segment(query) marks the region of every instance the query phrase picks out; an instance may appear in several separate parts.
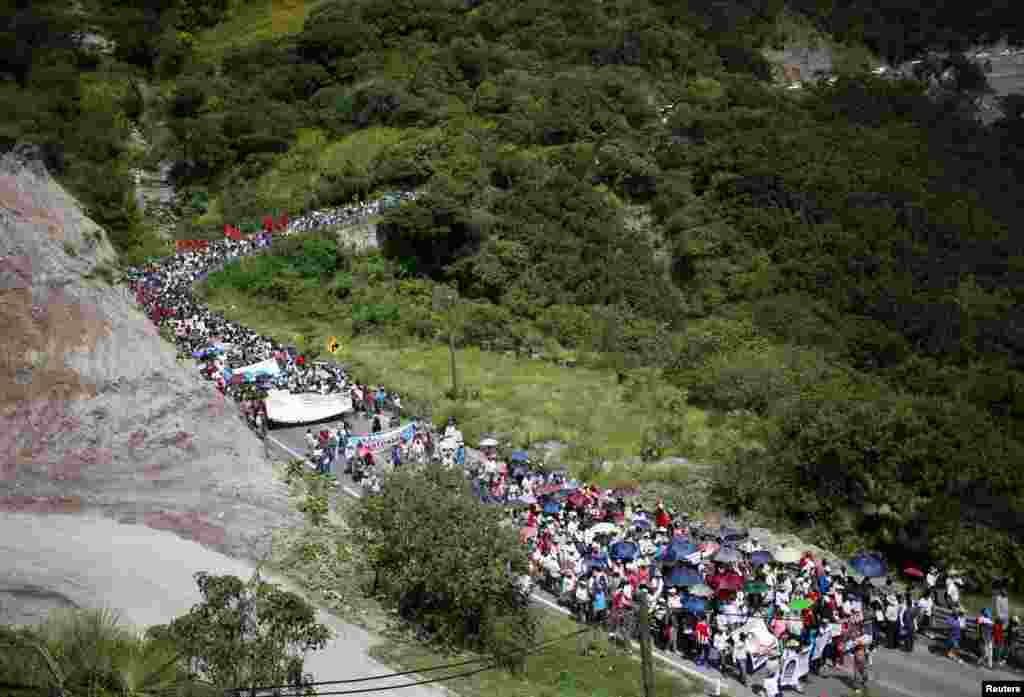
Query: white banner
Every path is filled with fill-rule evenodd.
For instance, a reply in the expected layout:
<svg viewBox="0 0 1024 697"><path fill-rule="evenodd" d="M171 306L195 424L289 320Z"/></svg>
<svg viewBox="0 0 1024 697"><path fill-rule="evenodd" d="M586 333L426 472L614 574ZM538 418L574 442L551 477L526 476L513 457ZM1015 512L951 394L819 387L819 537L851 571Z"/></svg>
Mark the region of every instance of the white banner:
<svg viewBox="0 0 1024 697"><path fill-rule="evenodd" d="M270 421L288 424L297 424L313 422L334 417L352 411L352 402L350 397L343 394L320 395L316 394L295 394L281 390L271 390L266 400L267 417Z"/></svg>
<svg viewBox="0 0 1024 697"><path fill-rule="evenodd" d="M273 376L279 375L281 371L276 359L271 358L255 364L232 370L232 375L243 375L247 379L261 374Z"/></svg>

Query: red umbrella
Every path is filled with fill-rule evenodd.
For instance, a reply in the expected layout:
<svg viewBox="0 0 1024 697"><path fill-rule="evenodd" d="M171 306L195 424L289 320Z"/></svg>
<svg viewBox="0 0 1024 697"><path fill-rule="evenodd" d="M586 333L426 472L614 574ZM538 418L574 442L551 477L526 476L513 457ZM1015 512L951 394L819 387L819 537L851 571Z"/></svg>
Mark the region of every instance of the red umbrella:
<svg viewBox="0 0 1024 697"><path fill-rule="evenodd" d="M735 591L742 590L745 584L743 577L735 574L727 574L713 577L708 580L714 583L708 583L720 591Z"/></svg>
<svg viewBox="0 0 1024 697"><path fill-rule="evenodd" d="M589 502L586 496L580 492L575 492L568 497L568 502L572 505L577 507L581 507L585 506Z"/></svg>
<svg viewBox="0 0 1024 697"><path fill-rule="evenodd" d="M915 578L922 578L925 576L924 572L917 568L912 566L908 566L902 571L906 575Z"/></svg>

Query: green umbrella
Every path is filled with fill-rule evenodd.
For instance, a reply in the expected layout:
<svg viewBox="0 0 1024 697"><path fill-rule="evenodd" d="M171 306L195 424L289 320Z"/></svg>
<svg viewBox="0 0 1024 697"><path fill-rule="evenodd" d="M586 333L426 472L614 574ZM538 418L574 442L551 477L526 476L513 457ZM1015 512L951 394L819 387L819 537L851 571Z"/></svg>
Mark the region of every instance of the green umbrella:
<svg viewBox="0 0 1024 697"><path fill-rule="evenodd" d="M806 598L797 598L790 603L789 607L794 610L801 610L812 607L813 603Z"/></svg>
<svg viewBox="0 0 1024 697"><path fill-rule="evenodd" d="M712 588L704 584L699 584L688 589L690 594L697 597L708 598L713 597L715 592Z"/></svg>
<svg viewBox="0 0 1024 697"><path fill-rule="evenodd" d="M766 583L762 582L752 581L746 583L744 587L744 592L752 594L762 594L767 593L769 589Z"/></svg>

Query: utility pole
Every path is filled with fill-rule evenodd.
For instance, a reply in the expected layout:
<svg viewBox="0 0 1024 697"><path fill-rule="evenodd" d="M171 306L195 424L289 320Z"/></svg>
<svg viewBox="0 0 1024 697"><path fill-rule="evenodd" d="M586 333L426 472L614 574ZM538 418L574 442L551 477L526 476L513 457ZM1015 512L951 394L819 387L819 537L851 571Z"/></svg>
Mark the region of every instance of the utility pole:
<svg viewBox="0 0 1024 697"><path fill-rule="evenodd" d="M653 665L648 610L648 594L642 591L639 595L639 601L637 605L638 613L640 649L641 647L642 677L644 697L653 697L654 691Z"/></svg>
<svg viewBox="0 0 1024 697"><path fill-rule="evenodd" d="M455 329L454 314L458 296L457 290L450 286L440 286L434 288L433 301L434 311L447 312L450 358L450 370L452 385L452 399L458 399L458 388L455 346Z"/></svg>

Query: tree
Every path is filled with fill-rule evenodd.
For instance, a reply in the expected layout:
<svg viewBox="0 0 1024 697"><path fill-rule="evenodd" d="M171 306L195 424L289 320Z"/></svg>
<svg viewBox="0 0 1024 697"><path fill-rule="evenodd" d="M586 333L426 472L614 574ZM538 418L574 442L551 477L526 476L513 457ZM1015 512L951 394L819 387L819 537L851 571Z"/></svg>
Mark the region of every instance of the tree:
<svg viewBox="0 0 1024 697"><path fill-rule="evenodd" d="M512 580L526 571L527 556L513 530L502 526L488 509L470 492L462 475L433 465L422 471L399 470L386 477L380 496L363 497L348 515L354 540L363 550L377 581L378 589L397 606L403 617L424 627L440 642L499 653L510 652L509 642L522 647L532 643L536 633L535 621Z"/></svg>
<svg viewBox="0 0 1024 697"><path fill-rule="evenodd" d="M285 684L301 686L310 680L302 673L305 651L322 649L331 637L330 629L316 621L316 610L299 596L262 580L257 572L248 583L231 575L219 576L200 571L195 576L203 601L168 625L153 626L148 633L151 638L169 641L182 652L187 662L202 678L219 687L253 688L259 686Z"/></svg>
<svg viewBox="0 0 1024 697"><path fill-rule="evenodd" d="M154 697L173 691L181 695L212 695L211 687L192 681L179 663L177 649L168 643L143 637L121 624L117 615L107 610L76 609L52 613L39 627L16 629L0 627L0 673L7 682L36 685L43 689L59 685L72 694L93 695L97 697Z"/></svg>

